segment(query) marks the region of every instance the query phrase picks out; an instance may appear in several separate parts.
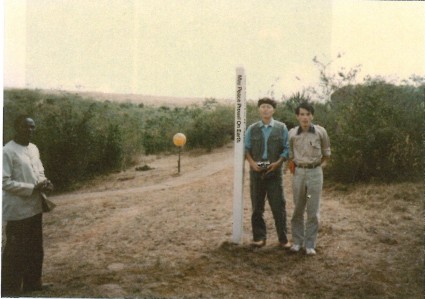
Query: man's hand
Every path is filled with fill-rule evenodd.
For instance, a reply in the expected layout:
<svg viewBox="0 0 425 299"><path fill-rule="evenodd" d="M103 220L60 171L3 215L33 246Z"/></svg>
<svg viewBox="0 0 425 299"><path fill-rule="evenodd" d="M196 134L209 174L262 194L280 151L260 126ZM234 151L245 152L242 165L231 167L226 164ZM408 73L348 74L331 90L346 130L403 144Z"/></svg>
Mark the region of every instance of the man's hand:
<svg viewBox="0 0 425 299"><path fill-rule="evenodd" d="M321 162L321 167L324 168L327 166L327 163L329 159L329 157L322 157Z"/></svg>
<svg viewBox="0 0 425 299"><path fill-rule="evenodd" d="M275 171L279 169L282 163L281 161L277 161L275 162L270 164L267 168L267 170L265 174L267 174L271 172Z"/></svg>
<svg viewBox="0 0 425 299"><path fill-rule="evenodd" d="M249 162L249 163L252 170L256 172L260 172L264 171L264 169L258 165L255 161L250 162L252 161Z"/></svg>
<svg viewBox="0 0 425 299"><path fill-rule="evenodd" d="M47 179L43 181L36 184L34 188L34 191L46 192L53 191L54 187L50 180L47 180Z"/></svg>
<svg viewBox="0 0 425 299"><path fill-rule="evenodd" d="M262 168L258 165L257 165L256 161L254 161L250 153L248 151L246 154L246 160L247 160L249 164L251 169L256 172L261 172L265 169Z"/></svg>
<svg viewBox="0 0 425 299"><path fill-rule="evenodd" d="M269 165L265 174L267 174L274 171L278 170L286 160L286 158L280 157L278 161L274 162Z"/></svg>

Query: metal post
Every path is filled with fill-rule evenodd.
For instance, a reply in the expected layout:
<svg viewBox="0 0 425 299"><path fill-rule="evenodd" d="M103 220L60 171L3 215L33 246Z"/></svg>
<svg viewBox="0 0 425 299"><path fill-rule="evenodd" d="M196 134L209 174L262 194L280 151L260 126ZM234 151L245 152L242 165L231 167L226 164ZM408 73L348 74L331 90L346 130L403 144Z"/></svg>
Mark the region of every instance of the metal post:
<svg viewBox="0 0 425 299"><path fill-rule="evenodd" d="M244 163L245 159L244 148L244 144L246 124L246 78L244 69L240 67L236 69L236 93L235 116L235 130L234 153L234 187L233 210L233 230L232 241L238 244L242 244L243 230L243 193L244 171Z"/></svg>
<svg viewBox="0 0 425 299"><path fill-rule="evenodd" d="M180 160L181 148L179 145L178 150L179 148L178 153L178 173L180 173Z"/></svg>

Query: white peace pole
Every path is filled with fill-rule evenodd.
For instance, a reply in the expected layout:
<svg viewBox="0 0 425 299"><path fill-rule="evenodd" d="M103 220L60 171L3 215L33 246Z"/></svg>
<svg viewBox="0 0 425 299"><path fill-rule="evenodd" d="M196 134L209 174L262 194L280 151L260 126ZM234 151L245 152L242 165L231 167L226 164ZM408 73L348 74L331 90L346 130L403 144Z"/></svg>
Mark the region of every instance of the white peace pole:
<svg viewBox="0 0 425 299"><path fill-rule="evenodd" d="M244 154L244 141L246 125L246 78L244 68L238 67L236 70L236 93L235 116L235 130L234 153L234 187L233 210L233 230L232 241L238 244L242 244L243 228L243 190L244 168L245 155Z"/></svg>

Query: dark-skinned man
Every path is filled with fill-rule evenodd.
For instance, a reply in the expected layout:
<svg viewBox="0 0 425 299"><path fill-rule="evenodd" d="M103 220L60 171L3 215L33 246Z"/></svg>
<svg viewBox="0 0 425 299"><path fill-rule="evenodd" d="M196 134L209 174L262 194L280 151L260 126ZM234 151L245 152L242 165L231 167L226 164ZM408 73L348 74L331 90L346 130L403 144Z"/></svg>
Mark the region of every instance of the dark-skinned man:
<svg viewBox="0 0 425 299"><path fill-rule="evenodd" d="M25 114L17 117L14 124L15 132L15 137L3 147L2 212L3 221L7 221L6 228L6 243L2 255L1 296L18 296L43 289L43 285L41 280L43 259L42 212L41 192L53 191L53 185L45 176L38 148L30 142L35 131L35 123L33 119Z"/></svg>

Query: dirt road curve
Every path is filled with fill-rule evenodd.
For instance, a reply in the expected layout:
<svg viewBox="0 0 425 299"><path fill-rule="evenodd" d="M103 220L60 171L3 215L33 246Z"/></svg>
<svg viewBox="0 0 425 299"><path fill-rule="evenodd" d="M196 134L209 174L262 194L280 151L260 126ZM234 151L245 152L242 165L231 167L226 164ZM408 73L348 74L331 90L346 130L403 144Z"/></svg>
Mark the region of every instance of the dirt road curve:
<svg viewBox="0 0 425 299"><path fill-rule="evenodd" d="M178 159L176 155L171 155L159 158L151 157L145 158L143 163L154 169L142 172L135 170L135 167L125 172L106 178L107 182L97 183L93 186L86 186L81 190L75 193L58 196L54 197L58 200L72 200L75 198L85 199L102 197L105 193L115 196L132 193L139 193L151 191L162 190L196 182L211 176L224 169L229 169L233 167L233 149L230 151L228 147L206 155L201 155L196 153L184 155L181 159L181 170L178 174L177 161ZM233 171L228 173L233 175Z"/></svg>
<svg viewBox="0 0 425 299"><path fill-rule="evenodd" d="M31 296L62 297L199 298L417 298L423 295L423 233L422 184L373 185L347 186L328 184L324 191L321 206L321 225L316 256L311 258L302 253L291 254L276 247L277 239L269 206L265 212L268 234L267 247L254 251L249 245L251 238L248 174L245 176L244 219L244 245L231 244L233 183L233 148L229 146L209 153L184 152L182 156L181 174L177 176L177 155L154 157L143 157L139 166L147 165L155 169L143 172L132 169L101 178L74 192L51 197L58 207L52 212L44 215L45 233L45 249L44 280L55 284L49 291L31 294ZM292 210L291 175L285 175L284 182L287 204L289 232Z"/></svg>

